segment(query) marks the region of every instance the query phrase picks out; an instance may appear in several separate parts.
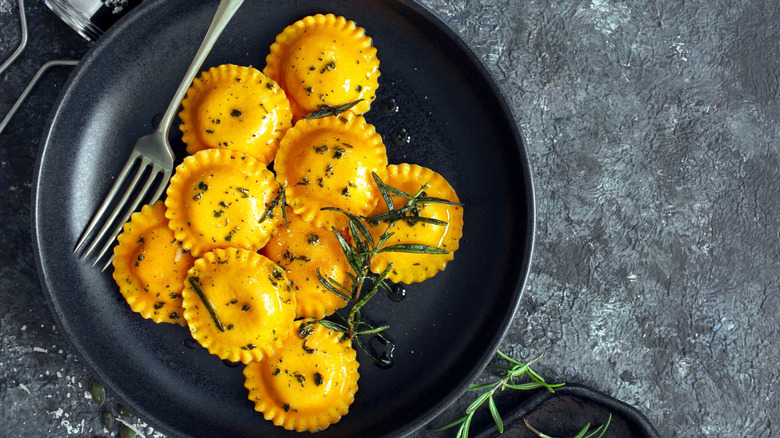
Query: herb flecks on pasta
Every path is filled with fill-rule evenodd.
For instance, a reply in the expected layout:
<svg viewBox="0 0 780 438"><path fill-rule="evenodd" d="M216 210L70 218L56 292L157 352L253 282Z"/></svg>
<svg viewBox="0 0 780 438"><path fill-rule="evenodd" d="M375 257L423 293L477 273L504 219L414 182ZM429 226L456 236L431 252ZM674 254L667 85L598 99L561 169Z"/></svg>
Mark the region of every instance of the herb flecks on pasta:
<svg viewBox="0 0 780 438"><path fill-rule="evenodd" d="M184 314L192 336L211 353L223 359L246 363L263 359L279 350L292 329L296 303L292 287L282 268L265 257L254 252L236 248L220 249L204 254L189 271L183 294Z"/></svg>
<svg viewBox="0 0 780 438"><path fill-rule="evenodd" d="M331 14L319 14L307 17L287 27L276 38L266 59L265 74L274 79L286 92L296 119L318 110L324 105L333 107L359 101L351 110L356 114L362 114L368 111L378 88L379 66L376 49L362 27L358 27L353 21Z"/></svg>
<svg viewBox="0 0 780 438"><path fill-rule="evenodd" d="M279 185L275 182L273 174L260 162L250 156L233 151L214 149L208 149L187 157L176 169L167 191L166 213L177 240L182 241L184 248L192 251L195 256L214 249L233 247L255 250L260 248L268 241L278 222L282 220Z"/></svg>
<svg viewBox="0 0 780 438"><path fill-rule="evenodd" d="M182 102L182 109L180 113L182 138L190 154L209 148L228 149L251 155L265 165L273 161L278 147L278 143L285 131L292 126L292 112L284 91L271 79L266 76L257 69L229 64L210 68L195 79Z"/></svg>
<svg viewBox="0 0 780 438"><path fill-rule="evenodd" d="M113 277L131 309L144 317L159 323L164 322L186 325L183 315L181 291L187 271L193 264L195 259L176 241L165 216L165 208L161 200L155 204L144 206L141 211L132 215L130 221L125 224L122 233L118 237L118 245L114 248Z"/></svg>
<svg viewBox="0 0 780 438"><path fill-rule="evenodd" d="M281 350L262 361L249 364L244 371L250 401L254 402L256 411L263 413L264 417L275 424L289 430L317 432L339 421L348 411L358 388L358 364L355 351L349 342L344 342L341 333L330 330L320 324L306 325L307 320L299 320Z"/></svg>

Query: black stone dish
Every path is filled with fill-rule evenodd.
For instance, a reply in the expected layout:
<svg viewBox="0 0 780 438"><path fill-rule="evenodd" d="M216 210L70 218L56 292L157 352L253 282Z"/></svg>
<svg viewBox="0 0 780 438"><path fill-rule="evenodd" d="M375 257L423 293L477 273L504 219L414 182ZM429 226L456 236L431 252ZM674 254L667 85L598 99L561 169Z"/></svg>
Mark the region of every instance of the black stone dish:
<svg viewBox="0 0 780 438"><path fill-rule="evenodd" d="M490 360L518 305L531 258L534 221L532 184L524 146L512 116L497 87L473 53L444 24L414 3L397 0L292 0L281 2L253 1L244 3L202 67L231 63L262 67L271 42L284 27L312 13L333 12L357 21L373 39L382 65L377 102L366 117L386 139L390 163L413 162L433 169L449 180L466 206L464 236L455 258L446 270L426 282L409 286L406 298L398 303L379 295L365 310L365 317L376 324L391 324L388 333L396 343L394 367L381 370L359 353L361 380L354 404L346 417L318 437L404 435L427 423L464 390ZM34 241L42 284L60 328L102 380L134 411L165 433L175 436L298 436L266 422L247 399L241 367L230 367L198 346L192 347L186 327L152 323L129 310L108 272L103 273L73 254L75 242L117 175L137 138L153 130L152 119L164 110L206 30L218 2L211 0L146 0L110 29L94 46L73 73L54 110L40 151L33 196ZM174 126L171 141L177 157L184 157L180 135ZM379 102L393 98L399 111L381 111ZM394 144L392 137L409 136Z"/></svg>
<svg viewBox="0 0 780 438"><path fill-rule="evenodd" d="M476 438L491 438L500 436L504 438L533 438L538 437L525 425L525 419L535 429L550 436L561 437L574 437L586 424L591 423L591 431L595 430L598 426L607 422L611 413L612 417L604 437L637 438L661 438L652 424L643 414L633 407L604 393L582 385L567 384L556 389L554 393L540 390L537 394L522 403L508 415L503 416L504 426L504 433L499 435L498 428L494 426L479 434Z"/></svg>

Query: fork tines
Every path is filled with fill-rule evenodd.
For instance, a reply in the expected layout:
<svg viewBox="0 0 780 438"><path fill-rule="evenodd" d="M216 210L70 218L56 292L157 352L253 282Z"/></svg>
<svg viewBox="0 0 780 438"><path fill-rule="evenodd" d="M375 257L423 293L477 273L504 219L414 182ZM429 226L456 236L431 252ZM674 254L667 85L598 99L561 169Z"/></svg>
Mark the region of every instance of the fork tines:
<svg viewBox="0 0 780 438"><path fill-rule="evenodd" d="M75 254L87 242L99 224L104 223L99 231L91 237L91 242L83 254L83 259L90 257L102 242L102 247L95 258L93 266L103 259L114 244L117 236L122 230L124 224L130 216L143 202L151 204L157 201L161 196L170 176L170 170L160 167L147 157L140 154L134 150L116 180L111 189L92 218L74 249ZM113 252L104 264L102 271L108 267L113 259ZM121 197L117 202L115 198L121 193Z"/></svg>

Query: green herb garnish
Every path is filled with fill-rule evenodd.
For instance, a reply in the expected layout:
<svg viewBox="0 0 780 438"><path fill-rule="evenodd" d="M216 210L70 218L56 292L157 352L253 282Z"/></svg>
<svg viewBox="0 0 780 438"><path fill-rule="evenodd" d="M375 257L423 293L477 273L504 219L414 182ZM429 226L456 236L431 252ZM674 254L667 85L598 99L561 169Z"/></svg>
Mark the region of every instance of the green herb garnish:
<svg viewBox="0 0 780 438"><path fill-rule="evenodd" d="M337 116L353 107L363 100L362 98L355 101L340 105L333 106L331 105L318 105L318 110L314 111L308 115L303 117L303 119L314 119L327 117L332 116Z"/></svg>
<svg viewBox="0 0 780 438"><path fill-rule="evenodd" d="M426 218L412 215L419 214L424 203L438 203L437 198L426 198L424 191L428 184L423 185L418 192L412 195L383 183L376 173L371 173L381 193L388 210L385 231L375 239L369 230L370 225L378 226L377 216L369 217L361 217L336 207L326 207L321 210L335 211L347 216L352 245L334 226L332 229L352 270L348 275L351 281L351 287L346 286L329 277L324 277L317 271L318 280L329 291L349 303L346 315L336 311L333 319L312 321L302 324L301 329L308 325L318 323L331 330L343 332L347 339L354 339L359 347L376 363L381 365L380 360L368 352L360 338L364 335L376 335L386 342L391 342L383 332L388 326L375 327L362 319L361 310L380 289L392 294L392 289L385 280L393 268L392 262L378 275L371 272L369 268L376 253L395 252L425 254L448 254L446 249L420 244L406 244L386 245L393 233L391 229L399 221L408 220L446 226L446 222L431 218ZM407 205L400 209L395 208L392 196L401 196L407 200ZM366 291L362 290L367 283L372 285ZM300 330L299 335L305 332ZM427 199L423 204L422 199Z"/></svg>
<svg viewBox="0 0 780 438"><path fill-rule="evenodd" d="M280 186L280 190L276 197L273 199L261 217L258 223L263 223L272 213L272 212L281 201L282 214L285 222L287 224L286 212L285 209L286 197L284 187Z"/></svg>
<svg viewBox="0 0 780 438"><path fill-rule="evenodd" d="M500 433L503 433L503 421L496 406L493 396L500 389L529 390L544 388L551 392L556 388L564 385L564 383L549 384L537 373L531 369L531 365L540 359L541 354L526 364L513 359L497 350L498 355L509 362L509 366L493 367L504 370L504 376L496 382L469 386L468 390L473 391L486 390L469 405L463 417L439 427L429 429L433 431L443 430L460 425L455 438L467 438L473 417L478 408L487 402L492 417ZM516 381L525 377L529 378L530 382L520 383Z"/></svg>
<svg viewBox="0 0 780 438"><path fill-rule="evenodd" d="M224 327L217 316L214 307L212 303L206 296L199 282L196 278L192 277L188 277L188 280L195 291L203 303L214 322L216 326L219 330L224 332Z"/></svg>

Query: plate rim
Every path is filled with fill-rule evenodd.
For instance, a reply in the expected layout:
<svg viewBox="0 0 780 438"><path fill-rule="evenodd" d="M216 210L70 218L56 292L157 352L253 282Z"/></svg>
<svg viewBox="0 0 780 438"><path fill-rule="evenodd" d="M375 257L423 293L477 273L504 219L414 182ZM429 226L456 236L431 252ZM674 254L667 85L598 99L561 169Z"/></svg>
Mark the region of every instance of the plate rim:
<svg viewBox="0 0 780 438"><path fill-rule="evenodd" d="M425 7L414 0L392 0L397 4L408 8L434 26L436 31L447 37L466 55L483 78L499 105L499 109L506 117L510 130L511 138L518 154L522 179L525 183L525 194L527 224L520 234L525 235L526 243L520 268L515 283L511 311L506 312L499 325L501 329L492 334L490 345L464 379L449 390L443 398L446 402L430 408L402 427L394 429L391 433L395 436L405 436L421 428L436 418L457 400L494 357L496 349L505 337L516 315L524 294L533 259L536 242L536 194L530 157L517 118L492 73L456 31ZM51 313L65 340L105 385L109 386L118 398L134 408L144 419L169 436L185 436L151 413L134 403L131 398L103 374L102 367L86 354L81 344L71 334L70 324L62 318L60 308L52 295L41 251L41 242L44 237L39 226L39 211L42 207L38 201L41 188L42 167L51 141L55 122L63 109L62 104L73 92L73 86L89 70L89 66L113 40L113 35L130 26L133 17L150 8L160 7L164 0L147 0L136 7L114 25L88 50L69 77L53 106L46 123L36 155L31 194L31 235L37 272L42 291ZM109 39L108 43L100 42Z"/></svg>

